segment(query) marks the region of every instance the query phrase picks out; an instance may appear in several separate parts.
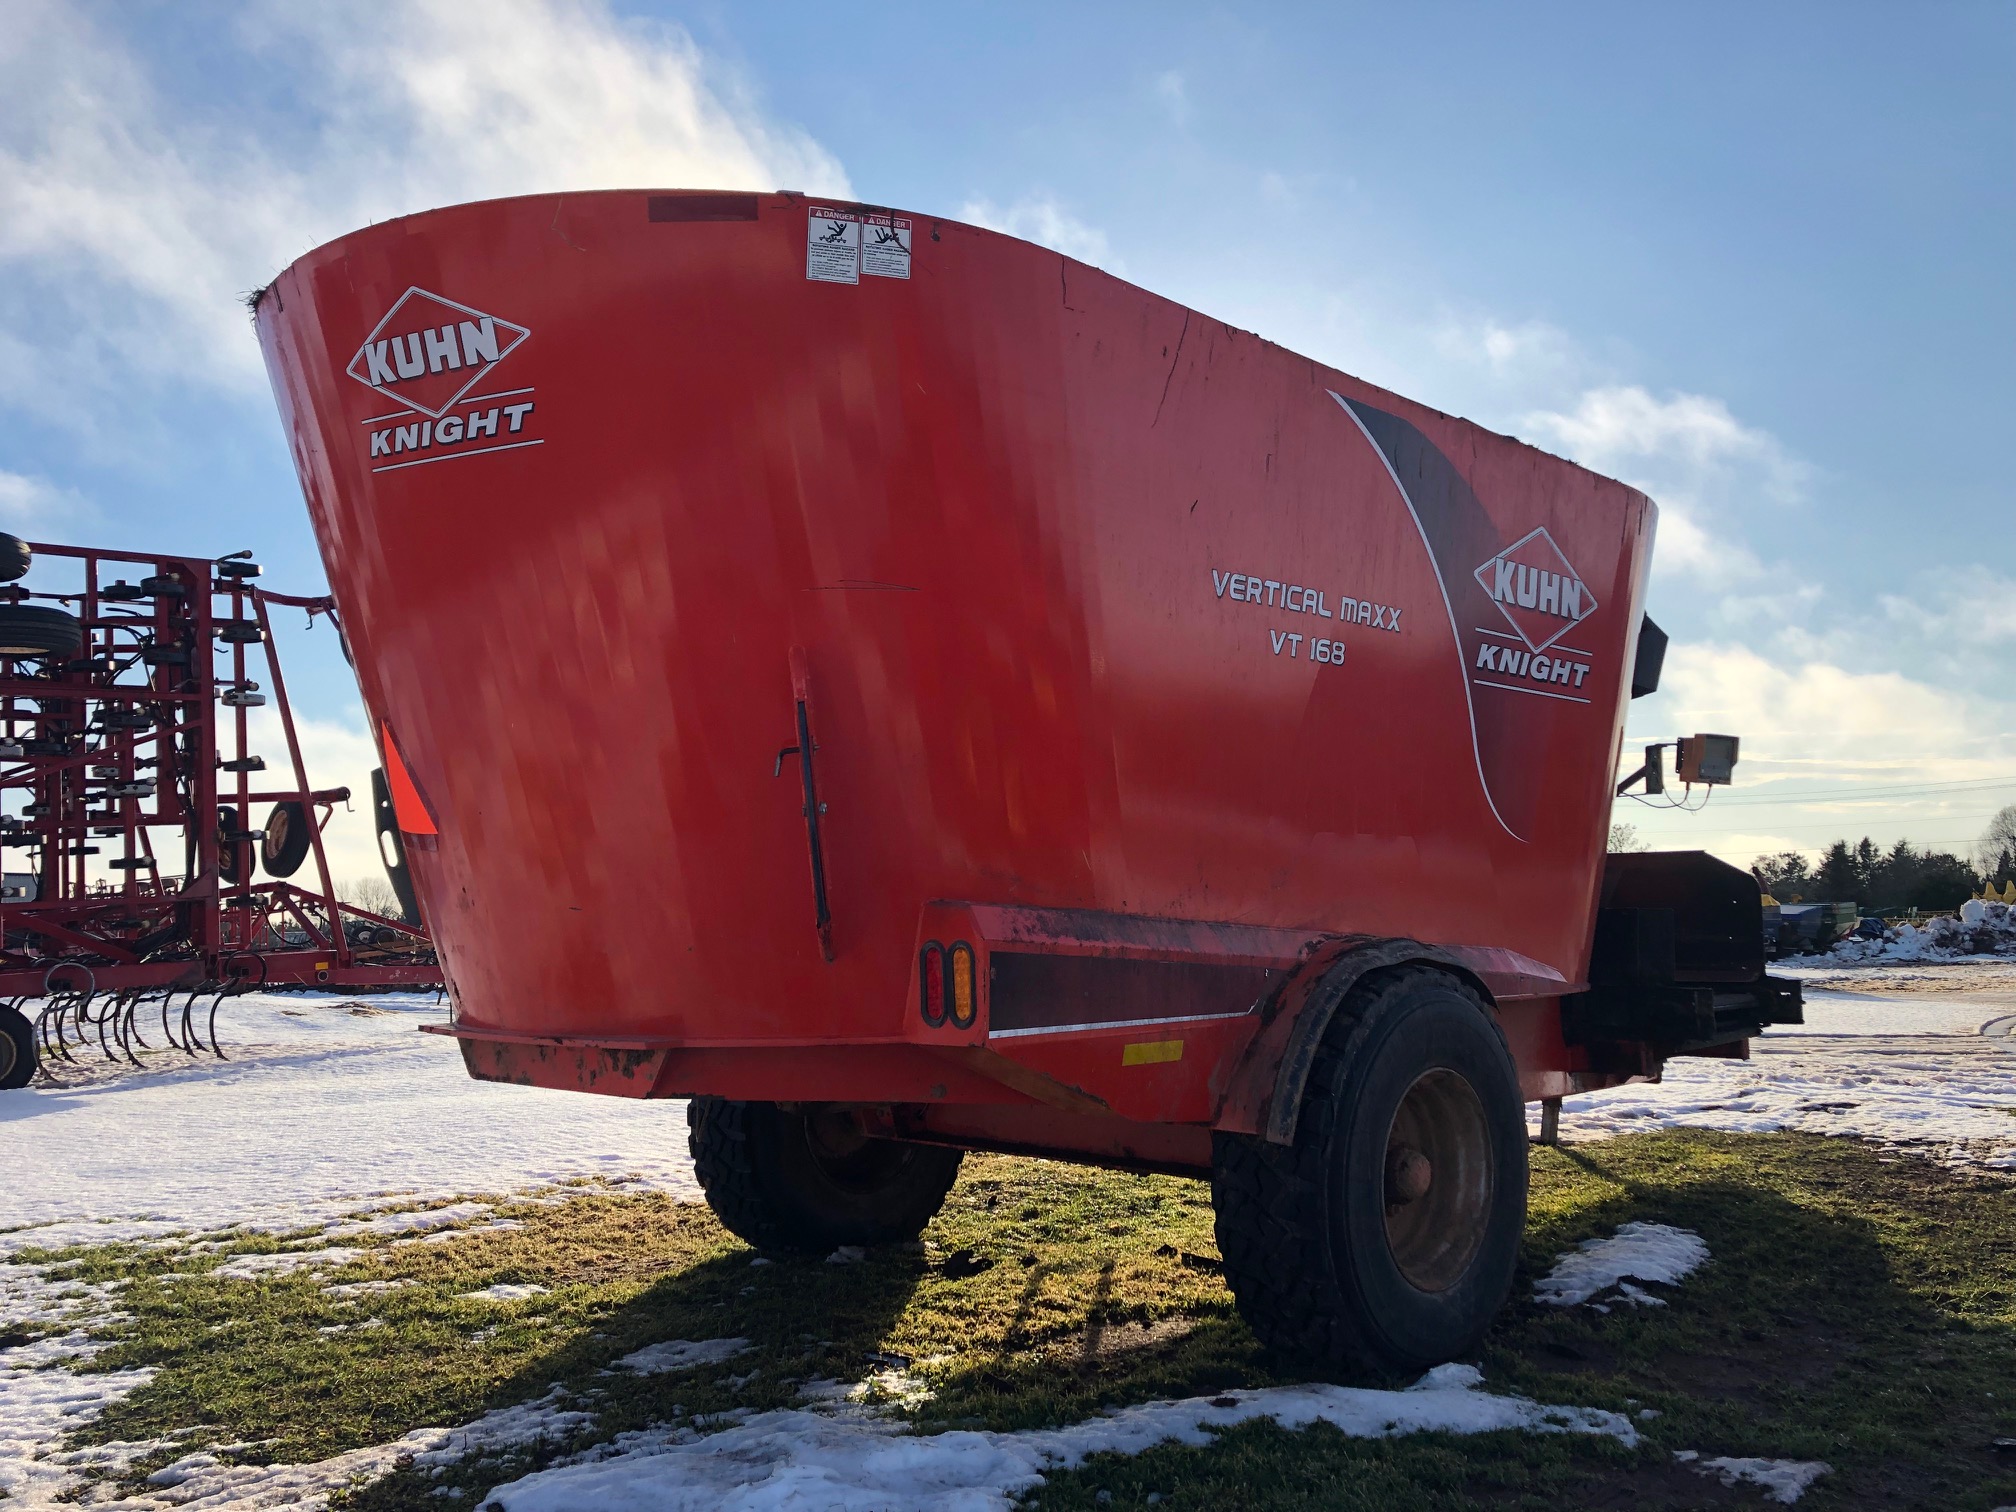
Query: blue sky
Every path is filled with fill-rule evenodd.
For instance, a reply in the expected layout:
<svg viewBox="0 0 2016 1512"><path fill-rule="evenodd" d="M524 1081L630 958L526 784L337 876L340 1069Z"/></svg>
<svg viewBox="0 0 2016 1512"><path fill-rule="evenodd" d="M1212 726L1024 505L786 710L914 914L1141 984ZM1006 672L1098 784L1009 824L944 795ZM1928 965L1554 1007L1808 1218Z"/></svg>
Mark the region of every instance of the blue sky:
<svg viewBox="0 0 2016 1512"><path fill-rule="evenodd" d="M36 536L217 553L252 546L277 587L311 588L320 572L239 296L310 246L373 218L489 194L617 185L729 185L835 191L996 224L1353 372L1643 485L1665 507L1652 610L1676 637L1666 692L1634 709L1634 739L1716 728L1745 736L1740 782L1698 817L1623 808L1660 845L1701 844L1737 858L1863 832L1967 847L1995 807L2016 800L2016 561L2005 442L2016 389L2016 5L1059 7L606 5L537 0L319 6L9 1L0 41L0 526ZM355 693L325 636L286 642L320 780L359 782L369 759Z"/></svg>

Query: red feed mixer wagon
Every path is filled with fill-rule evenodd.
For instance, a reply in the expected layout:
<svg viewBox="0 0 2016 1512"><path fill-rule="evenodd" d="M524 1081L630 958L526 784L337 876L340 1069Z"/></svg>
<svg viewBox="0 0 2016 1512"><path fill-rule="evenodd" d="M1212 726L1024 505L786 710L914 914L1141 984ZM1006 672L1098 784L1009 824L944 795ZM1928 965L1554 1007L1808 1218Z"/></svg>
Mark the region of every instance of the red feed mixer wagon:
<svg viewBox="0 0 2016 1512"><path fill-rule="evenodd" d="M1209 1177L1230 1285L1264 1341L1315 1357L1419 1367L1472 1347L1508 1293L1527 1195L1526 1103L1656 1075L1671 1054L1741 1055L1761 1025L1798 1017L1797 987L1765 977L1757 884L1702 853L1604 856L1628 699L1655 683L1664 637L1641 614L1656 511L1633 489L1339 373L1042 248L959 223L798 196L634 191L524 198L443 209L362 230L305 255L255 301L281 412L387 766L416 887L452 990L455 1034L474 1077L635 1097L685 1098L699 1177L723 1222L756 1245L817 1249L914 1237L973 1148ZM1726 781L1734 742L1683 743L1682 776Z"/></svg>

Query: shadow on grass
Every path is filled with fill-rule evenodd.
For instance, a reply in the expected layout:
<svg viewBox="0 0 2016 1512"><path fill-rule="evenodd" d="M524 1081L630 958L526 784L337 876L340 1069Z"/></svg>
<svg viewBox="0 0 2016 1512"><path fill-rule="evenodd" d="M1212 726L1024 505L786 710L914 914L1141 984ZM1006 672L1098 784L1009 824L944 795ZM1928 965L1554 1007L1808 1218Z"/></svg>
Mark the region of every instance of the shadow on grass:
<svg viewBox="0 0 2016 1512"><path fill-rule="evenodd" d="M372 1512L408 1507L441 1508L445 1493L476 1497L498 1483L532 1472L585 1445L646 1428L684 1425L705 1428L716 1414L797 1406L807 1382L859 1379L927 1270L924 1257L898 1250L881 1252L851 1266L782 1258L756 1266L751 1251L737 1250L700 1261L654 1282L629 1300L596 1311L591 1325L556 1347L535 1353L509 1374L498 1379L465 1417L554 1395L557 1407L593 1412L593 1426L462 1461L439 1473L407 1469L339 1497L333 1505ZM686 1370L646 1374L616 1366L623 1357L652 1343L720 1339L747 1340L747 1349L722 1361Z"/></svg>
<svg viewBox="0 0 2016 1512"><path fill-rule="evenodd" d="M1107 1406L1323 1377L1354 1385L1394 1385L1375 1376L1325 1373L1262 1355L1211 1267L1210 1212L1199 1183L976 1157L927 1233L932 1252L882 1251L853 1266L792 1259L760 1265L703 1211L645 1199L595 1199L526 1212L523 1230L371 1254L341 1278L401 1277L413 1284L368 1301L385 1326L319 1338L317 1328L360 1319L307 1277L256 1286L186 1281L187 1297L141 1300L165 1319L148 1348L108 1353L106 1365L158 1364L163 1374L100 1425L106 1436L141 1438L192 1423L224 1424L239 1439L288 1436L274 1454L309 1459L563 1391L566 1405L595 1413L593 1430L433 1473L407 1471L347 1496L353 1509L440 1508L448 1488L472 1497L586 1444L636 1429L799 1404L807 1381L859 1381L876 1367L910 1368L936 1391L910 1414L921 1432L956 1426L1007 1430L1080 1421ZM1672 1451L1829 1461L1834 1467L1801 1506L1989 1507L2016 1501L2016 1468L1997 1461L1992 1439L2015 1432L2016 1188L1821 1138L1664 1133L1536 1154L1530 1232L1511 1300L1480 1351L1491 1389L1639 1413L1640 1449L1568 1435L1421 1436L1372 1441L1251 1424L1204 1450L1170 1446L1052 1476L1038 1505L1253 1507L1757 1506L1755 1487L1729 1491L1672 1461ZM1638 1219L1700 1232L1714 1258L1652 1307L1547 1308L1532 1301L1533 1283L1563 1251ZM747 1353L687 1373L645 1376L612 1367L623 1355L661 1340L748 1339ZM498 1308L469 1300L469 1290L500 1282L540 1283L548 1294Z"/></svg>
<svg viewBox="0 0 2016 1512"><path fill-rule="evenodd" d="M2016 1278L2016 1188L1915 1160L1894 1160L1858 1143L1801 1136L1740 1136L1688 1132L1559 1150L1536 1162L1534 1214L1513 1299L1486 1342L1483 1361L1490 1376L1536 1397L1655 1411L1644 1430L1661 1452L1687 1448L1713 1454L1827 1461L1837 1468L1811 1491L1806 1505L1955 1507L2016 1493L2016 1468L1991 1448L2016 1406L2016 1314L2009 1305ZM1712 1260L1679 1286L1645 1285L1667 1305L1557 1308L1533 1302L1532 1284L1562 1252L1635 1218L1691 1229L1706 1239Z"/></svg>

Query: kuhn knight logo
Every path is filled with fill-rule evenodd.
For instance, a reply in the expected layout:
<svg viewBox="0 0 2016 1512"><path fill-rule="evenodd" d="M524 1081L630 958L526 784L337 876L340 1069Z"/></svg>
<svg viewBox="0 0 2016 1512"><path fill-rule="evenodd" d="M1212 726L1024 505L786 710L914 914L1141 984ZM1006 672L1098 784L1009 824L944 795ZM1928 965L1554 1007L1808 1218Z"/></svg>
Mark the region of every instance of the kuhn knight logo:
<svg viewBox="0 0 2016 1512"><path fill-rule="evenodd" d="M1400 503L1418 532L1440 585L1469 717L1478 776L1489 805L1508 835L1530 841L1541 831L1550 763L1535 753L1552 749L1562 720L1584 720L1588 709L1615 696L1596 649L1604 640L1581 628L1598 610L1597 600L1546 527L1531 529L1507 546L1497 520L1463 472L1428 434L1410 419L1331 391L1332 397L1375 451ZM1577 547L1596 561L1596 545Z"/></svg>
<svg viewBox="0 0 2016 1512"><path fill-rule="evenodd" d="M1475 569L1476 579L1532 653L1544 651L1597 609L1597 601L1544 527L1535 529Z"/></svg>
<svg viewBox="0 0 2016 1512"><path fill-rule="evenodd" d="M355 380L420 413L438 420L531 334L526 327L413 286L396 301L362 344L346 370Z"/></svg>

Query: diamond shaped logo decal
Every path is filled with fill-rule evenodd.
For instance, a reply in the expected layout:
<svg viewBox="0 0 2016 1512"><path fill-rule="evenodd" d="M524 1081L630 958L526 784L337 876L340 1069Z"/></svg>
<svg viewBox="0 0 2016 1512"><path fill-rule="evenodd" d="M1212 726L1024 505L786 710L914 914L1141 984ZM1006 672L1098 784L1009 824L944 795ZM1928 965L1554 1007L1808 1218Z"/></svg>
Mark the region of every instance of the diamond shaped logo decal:
<svg viewBox="0 0 2016 1512"><path fill-rule="evenodd" d="M1478 567L1474 576L1530 650L1542 652L1596 610L1598 604L1544 526L1534 530Z"/></svg>
<svg viewBox="0 0 2016 1512"><path fill-rule="evenodd" d="M529 328L412 286L390 308L359 349L345 371L357 381L422 414L438 418L529 337Z"/></svg>

